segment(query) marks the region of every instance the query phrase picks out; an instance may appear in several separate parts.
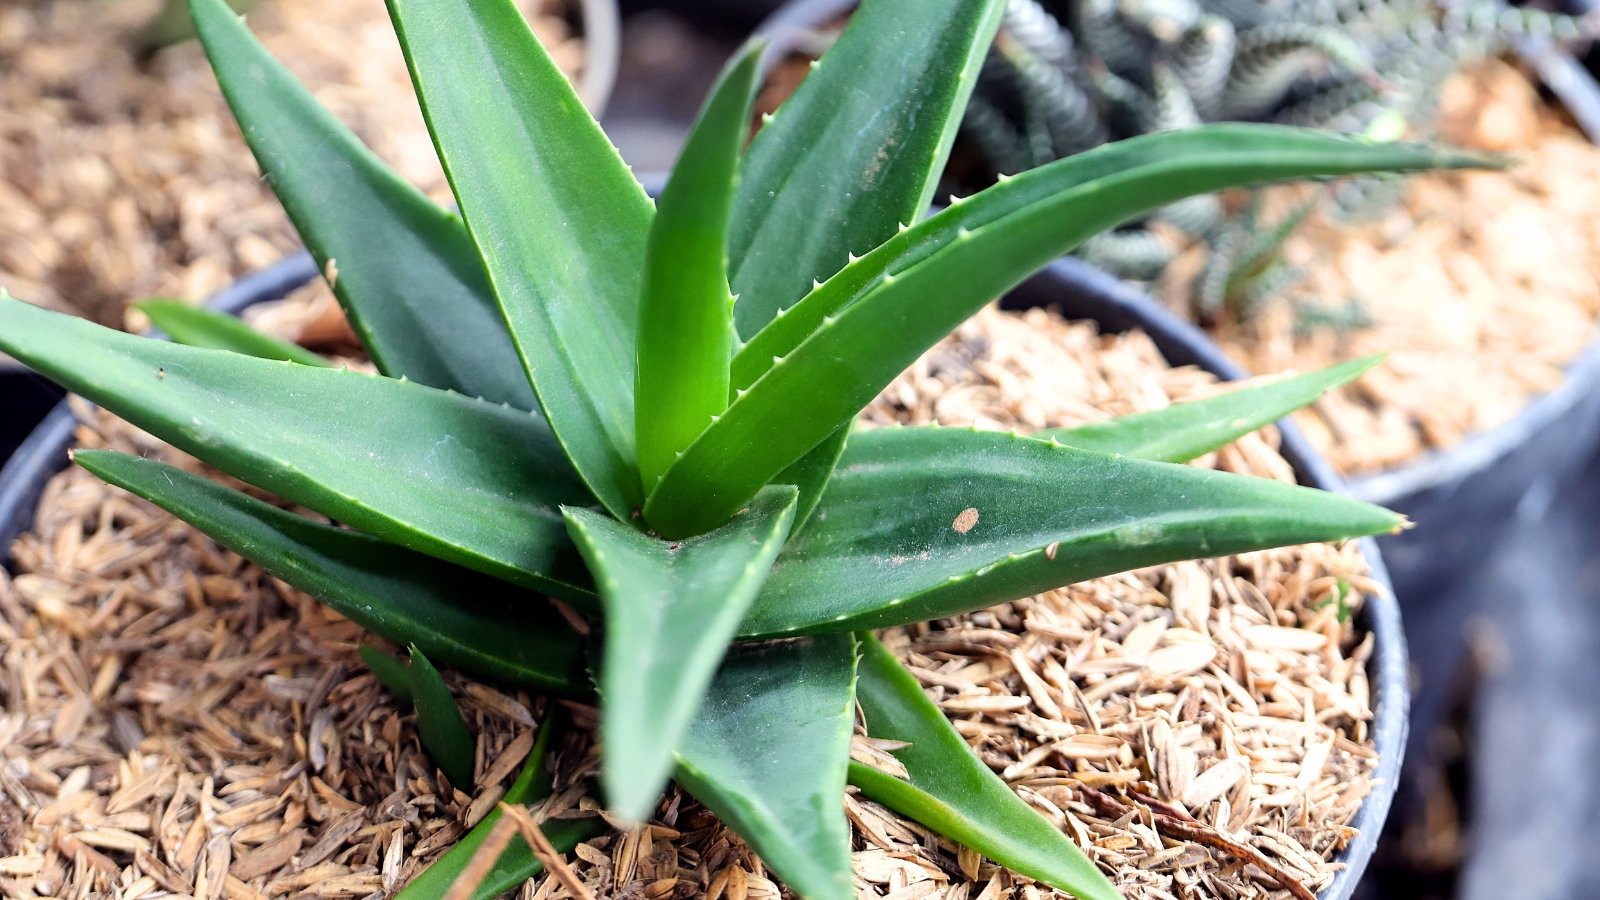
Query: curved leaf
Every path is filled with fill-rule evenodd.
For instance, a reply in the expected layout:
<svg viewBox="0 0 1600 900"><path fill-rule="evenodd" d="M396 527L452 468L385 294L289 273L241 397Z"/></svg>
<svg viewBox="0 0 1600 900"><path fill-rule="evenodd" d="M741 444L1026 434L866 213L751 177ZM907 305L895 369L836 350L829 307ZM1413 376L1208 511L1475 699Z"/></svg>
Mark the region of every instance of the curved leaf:
<svg viewBox="0 0 1600 900"><path fill-rule="evenodd" d="M586 485L613 515L626 520L642 499L635 457L633 391L641 273L653 205L536 37L513 0L387 0L433 139L543 412Z"/></svg>
<svg viewBox="0 0 1600 900"><path fill-rule="evenodd" d="M900 224L916 221L927 207L983 59L998 28L1004 0L918 0L914 16L897 0L868 0L856 10L844 32L752 142L744 162L730 242L732 285L740 299L734 311L739 333L748 337L810 290L813 279L826 279L845 264L848 253L862 253L893 235Z"/></svg>
<svg viewBox="0 0 1600 900"><path fill-rule="evenodd" d="M1055 192L1043 191L1043 199L971 228L950 224L963 220L966 201L916 227L935 239L934 249L920 248L921 259L896 273L886 269L857 300L822 318L817 328L750 385L669 469L648 498L644 513L655 529L668 536L697 533L716 525L763 486L848 421L915 359L988 301L1004 293L1053 258L1101 230L1187 196L1250 183L1375 170L1395 170L1482 162L1478 157L1266 126L1212 126L1139 138L1080 155L1100 161L1110 173Z"/></svg>
<svg viewBox="0 0 1600 900"><path fill-rule="evenodd" d="M414 384L376 376L257 359L127 335L0 296L0 349L130 422L234 476L369 533L419 551L578 602L588 599L587 577L567 537L559 507L592 502L541 421L534 415Z"/></svg>
<svg viewBox="0 0 1600 900"><path fill-rule="evenodd" d="M646 250L639 325L635 401L639 472L646 490L727 404L729 367L734 341L727 254L728 226L738 174L739 154L748 130L749 110L756 87L758 44L750 44L726 68L695 125L659 199Z"/></svg>
<svg viewBox="0 0 1600 900"><path fill-rule="evenodd" d="M256 358L296 362L305 365L329 368L331 364L321 356L300 346L260 332L237 317L171 300L145 300L134 305L148 316L152 324L177 342L189 346L227 350Z"/></svg>
<svg viewBox="0 0 1600 900"><path fill-rule="evenodd" d="M1326 166L1408 169L1431 166L1460 166L1492 164L1493 158L1407 145L1378 145L1314 130L1242 124L1222 124L1138 137L1105 145L1002 179L999 183L951 205L929 219L899 231L828 278L754 336L736 353L732 368L732 387L746 389L823 325L826 320L894 276L944 250L969 233L981 238L988 227L1033 209L1052 208L1051 223L1032 237L1054 248L1048 255L1059 255L1086 237L1086 230L1073 220L1074 205L1085 202L1071 190L1144 169L1147 181L1198 184L1204 169L1226 169L1230 160L1241 166L1261 166L1264 178L1297 177L1285 164L1307 167L1318 157ZM1104 227L1092 224L1087 235ZM989 242L1003 238L990 233Z"/></svg>
<svg viewBox="0 0 1600 900"><path fill-rule="evenodd" d="M911 674L870 634L859 634L862 649L856 696L870 736L909 745L893 752L909 773L907 780L852 761L848 779L867 796L1014 871L1087 900L1121 900L1121 895L1072 840L1026 803L977 756Z"/></svg>
<svg viewBox="0 0 1600 900"><path fill-rule="evenodd" d="M767 575L793 523L796 500L794 487L769 487L727 525L708 534L672 544L649 536L596 510L566 509L570 534L596 578L605 612L604 651L599 672L600 712L603 758L601 778L609 804L619 815L634 821L644 820L672 771L673 751L693 719L745 613Z"/></svg>
<svg viewBox="0 0 1600 900"><path fill-rule="evenodd" d="M787 885L801 897L832 900L854 896L849 855L849 834L841 804L854 719L855 641L846 633L801 640L733 646L716 676L706 701L679 750L675 780L737 832Z"/></svg>
<svg viewBox="0 0 1600 900"><path fill-rule="evenodd" d="M410 668L412 701L416 709L418 734L424 748L453 785L465 791L472 790L476 742L465 722L454 698L439 672L414 644L410 649Z"/></svg>
<svg viewBox="0 0 1600 900"><path fill-rule="evenodd" d="M378 159L267 52L222 0L190 0L198 32L224 94L262 170L335 293L373 362L386 374L528 410L537 408L476 249L459 217L432 202Z"/></svg>
<svg viewBox="0 0 1600 900"><path fill-rule="evenodd" d="M1404 521L1393 513L1344 496L1283 483L1191 467L1104 455L1010 434L946 428L897 428L855 432L812 524L789 542L741 628L742 635L767 637L899 625L971 611L1087 579L1176 560L1228 555L1266 548L1392 532Z"/></svg>
<svg viewBox="0 0 1600 900"><path fill-rule="evenodd" d="M1310 373L1285 377L1256 379L1221 394L1198 400L1176 403L1165 408L1071 428L1052 429L1032 435L1043 440L1051 438L1080 449L1164 462L1186 462L1226 445L1312 403L1328 391L1351 382L1383 360L1382 354L1353 360Z"/></svg>
<svg viewBox="0 0 1600 900"><path fill-rule="evenodd" d="M434 559L358 532L319 524L175 467L110 451L80 450L73 455L76 463L107 482L149 500L280 579L309 594L366 629L400 645L415 645L437 660L475 674L535 688L582 694L589 692L582 640L543 598L493 578Z"/></svg>

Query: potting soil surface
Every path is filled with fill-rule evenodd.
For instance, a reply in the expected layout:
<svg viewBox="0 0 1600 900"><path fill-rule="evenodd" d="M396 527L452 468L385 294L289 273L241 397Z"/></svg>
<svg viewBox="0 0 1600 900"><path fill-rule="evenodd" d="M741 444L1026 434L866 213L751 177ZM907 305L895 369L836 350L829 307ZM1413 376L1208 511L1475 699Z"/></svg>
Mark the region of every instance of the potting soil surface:
<svg viewBox="0 0 1600 900"><path fill-rule="evenodd" d="M447 674L479 742L474 785L447 787L420 750L413 718L376 683L355 653L361 630L150 506L72 467L51 481L34 530L14 547L14 575L0 580L0 896L152 898L166 892L226 898L368 896L404 884L495 805L528 749L547 701ZM1375 768L1366 665L1372 642L1340 616L1341 581L1354 608L1372 588L1357 547L1323 545L1161 566L1050 592L983 612L884 635L984 759L1034 807L1083 845L1130 899L1188 897L1288 898L1327 884ZM940 421L1010 429L1076 424L1218 390L1209 374L1167 367L1144 336L1104 337L1038 310L1020 315L989 310L933 350L868 410L869 423ZM674 788L646 827L610 831L577 847L570 859L582 890L601 897L779 897L773 877L727 828ZM1056 896L851 793L842 798L853 832L855 873L866 896L977 898ZM558 756L559 793L538 815L597 816L586 790L597 760L585 735L594 710L574 705L577 730ZM1269 431L1243 439L1197 464L1281 480L1292 477ZM78 442L198 465L103 414L88 414ZM856 758L894 771L891 749L858 736ZM570 896L554 878L523 886L521 897ZM981 522L981 511L949 510L952 528Z"/></svg>
<svg viewBox="0 0 1600 900"><path fill-rule="evenodd" d="M244 145L199 46L193 41L166 48L147 61L140 59L140 34L161 0L31 0L0 4L0 208L0 285L16 297L121 326L128 301L158 295L201 301L245 273L266 266L298 247L299 241ZM407 179L442 197L445 185L384 6L369 0L261 0L247 20L271 51L313 89L321 101ZM556 0L524 0L535 28L566 72L581 66L582 45L553 11L567 7Z"/></svg>
<svg viewBox="0 0 1600 900"><path fill-rule="evenodd" d="M1339 225L1330 216L1317 214L1285 245L1285 261L1304 272L1304 279L1260 306L1245 322L1224 319L1209 329L1226 351L1254 373L1304 370L1371 353L1390 353L1384 365L1296 417L1310 438L1341 471L1354 475L1393 468L1508 421L1534 397L1559 385L1564 370L1594 337L1600 311L1600 151L1548 104L1521 71L1496 60L1454 80L1444 90L1440 130L1443 143L1513 155L1517 164L1508 171L1453 172L1411 176L1399 204L1369 225ZM1171 268L1159 292L1174 307L1185 306L1206 260L1203 248L1194 248ZM1355 327L1305 326L1295 306L1308 303L1324 310L1355 309L1371 321ZM1273 223L1309 195L1303 188L1272 189L1264 222Z"/></svg>

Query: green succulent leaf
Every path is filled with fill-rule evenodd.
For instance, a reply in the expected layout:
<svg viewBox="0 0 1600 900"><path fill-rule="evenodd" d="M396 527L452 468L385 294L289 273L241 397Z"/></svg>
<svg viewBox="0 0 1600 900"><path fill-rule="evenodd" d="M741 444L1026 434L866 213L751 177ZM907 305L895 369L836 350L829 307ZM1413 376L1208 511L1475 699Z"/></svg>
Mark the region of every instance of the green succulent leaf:
<svg viewBox="0 0 1600 900"><path fill-rule="evenodd" d="M458 842L396 895L395 900L436 900L446 897L503 815L497 806ZM553 774L548 763L551 745L564 717L558 713L559 707L553 707L539 729L534 746L525 765L503 798L503 803L531 805L550 795ZM468 896L473 900L490 900L503 895L543 871L543 865L519 834L513 837L484 879L476 885ZM550 819L541 824L541 828L559 853L569 852L578 844L602 832L606 826L602 818L594 816L574 819Z"/></svg>
<svg viewBox="0 0 1600 900"><path fill-rule="evenodd" d="M728 288L728 227L738 175L739 155L748 131L749 112L756 87L760 45L753 42L728 64L701 113L659 199L646 250L639 323L635 402L640 477L646 490L727 404L729 396L729 360L734 349L733 300Z"/></svg>
<svg viewBox="0 0 1600 900"><path fill-rule="evenodd" d="M870 0L861 4L841 36L756 137L746 155L733 221L731 282L740 299L734 311L739 332L748 338L811 289L813 279L825 279L844 266L848 254L865 252L894 234L900 224L915 221L926 209L983 59L997 31L1004 0L919 0L913 15L897 0Z"/></svg>
<svg viewBox="0 0 1600 900"><path fill-rule="evenodd" d="M1305 374L1279 378L1259 379L1218 395L1199 400L1176 403L1165 408L1071 428L1052 429L1033 435L1081 449L1162 462L1186 462L1226 445L1312 403L1328 391L1351 382L1383 360L1383 355L1372 355Z"/></svg>
<svg viewBox="0 0 1600 900"><path fill-rule="evenodd" d="M300 346L262 333L236 317L207 309L194 307L180 301L152 299L136 303L135 307L147 315L154 326L164 332L174 341L189 346L226 350L262 359L289 361L311 366L330 367L330 363L319 355Z"/></svg>
<svg viewBox="0 0 1600 900"><path fill-rule="evenodd" d="M1011 434L947 428L894 428L855 432L811 525L789 542L741 627L743 635L771 637L906 624L982 608L1091 578L1167 562L1390 532L1402 526L1400 516L1345 496L1258 478L1095 453Z"/></svg>
<svg viewBox="0 0 1600 900"><path fill-rule="evenodd" d="M513 0L387 0L440 157L545 416L584 482L610 513L625 520L643 501L635 456L633 394L642 261L653 212L650 200L541 44Z"/></svg>
<svg viewBox="0 0 1600 900"><path fill-rule="evenodd" d="M854 896L849 855L849 834L841 805L854 719L855 641L848 633L799 640L734 646L716 675L706 701L679 750L675 780L737 832L793 891L805 898L842 898Z"/></svg>
<svg viewBox="0 0 1600 900"><path fill-rule="evenodd" d="M592 509L566 510L570 535L595 575L605 614L604 650L599 669L600 713L603 759L601 778L609 804L619 815L634 821L644 820L672 771L674 750L692 721L745 613L767 575L793 524L797 491L791 486L775 486L764 491L728 524L708 534L669 544Z"/></svg>
<svg viewBox="0 0 1600 900"><path fill-rule="evenodd" d="M889 265L857 299L820 318L820 325L740 394L667 471L647 500L645 518L665 536L692 534L713 527L777 475L850 420L908 365L982 306L1081 241L1113 225L1191 195L1251 183L1368 171L1483 164L1483 157L1399 144L1376 144L1318 132L1257 126L1211 126L1132 139L1078 155L1080 177L1086 168L1101 167L1101 175L1044 187L1036 182L1062 170L1047 165L985 192L981 209L995 213L992 191L1010 203L1022 181L1037 189L1037 201L991 217L972 219L963 211L979 202L974 197L907 231L928 236L933 245L898 244L891 254L921 257L896 273Z"/></svg>
<svg viewBox="0 0 1600 900"><path fill-rule="evenodd" d="M262 170L335 293L374 363L386 374L528 410L537 408L474 244L458 216L438 206L385 165L319 103L251 34L242 21L222 0L190 0L198 32L223 91Z"/></svg>
<svg viewBox="0 0 1600 900"><path fill-rule="evenodd" d="M1024 801L980 760L914 678L875 637L861 633L862 652L856 693L869 736L909 744L893 753L906 768L907 780L855 761L850 764L849 779L863 794L1012 870L1086 900L1121 900L1121 895L1075 843Z"/></svg>
<svg viewBox="0 0 1600 900"><path fill-rule="evenodd" d="M466 724L456 702L442 676L427 658L415 645L410 650L410 668L412 698L417 714L417 729L422 745L453 785L467 791L472 790L476 741Z"/></svg>
<svg viewBox="0 0 1600 900"><path fill-rule="evenodd" d="M388 541L581 603L589 601L588 577L568 539L559 506L592 503L543 423L534 415L407 382L359 373L248 358L231 352L192 348L125 334L0 296L0 349L136 425L236 477Z"/></svg>
<svg viewBox="0 0 1600 900"><path fill-rule="evenodd" d="M1105 226L1093 222L1082 228L1074 217L1086 201L1101 205L1117 202L1121 194L1095 198L1093 188L1112 178L1133 178L1143 191L1173 179L1193 185L1217 173L1231 157L1265 178L1296 177L1283 166L1299 166L1301 173L1320 164L1329 169L1354 166L1403 168L1452 167L1493 163L1490 158L1401 144L1389 155L1368 143L1312 130L1226 124L1160 134L1109 144L1001 180L998 184L956 203L926 221L900 231L822 283L754 336L736 353L731 370L733 389L747 389L840 311L908 269L957 243L988 234L991 241L1006 236L990 229L1017 217L1041 212L1050 223L1033 237L1044 242L1049 256L1058 255Z"/></svg>
<svg viewBox="0 0 1600 900"><path fill-rule="evenodd" d="M84 450L74 453L74 462L107 482L149 500L280 579L309 594L366 629L400 645L415 645L436 659L463 670L525 686L580 694L588 692L582 640L543 598L509 584L355 531L319 524L173 466L109 451Z"/></svg>
<svg viewBox="0 0 1600 900"><path fill-rule="evenodd" d="M401 702L409 705L414 702L409 665L370 645L363 645L358 648L358 654L380 683Z"/></svg>

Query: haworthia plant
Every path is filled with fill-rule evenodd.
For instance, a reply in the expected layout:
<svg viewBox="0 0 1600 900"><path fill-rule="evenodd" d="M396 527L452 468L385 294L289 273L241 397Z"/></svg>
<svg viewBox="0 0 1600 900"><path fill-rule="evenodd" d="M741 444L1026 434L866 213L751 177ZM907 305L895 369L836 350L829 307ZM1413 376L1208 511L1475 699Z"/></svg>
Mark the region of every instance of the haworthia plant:
<svg viewBox="0 0 1600 900"><path fill-rule="evenodd" d="M431 205L374 158L261 49L223 0L190 0L198 32L251 146L350 314L379 374L326 369L212 326L173 330L199 348L128 336L0 298L0 349L219 469L336 521L326 525L157 462L85 451L81 465L154 502L387 639L416 649L411 675L426 674L424 656L486 678L599 699L602 794L622 817L646 818L669 776L724 818L798 896L839 899L853 895L841 794L848 776L885 803L1049 886L1097 900L1117 892L1067 838L986 773L897 662L861 630L957 614L1097 575L1168 561L1393 531L1398 516L1342 496L1174 464L1282 415L1365 368L1367 361L1102 425L1038 436L915 427L850 434L858 411L901 370L987 301L1100 230L1195 193L1262 181L1482 163L1472 155L1252 125L1152 136L1037 170L920 219L1004 7L1001 0L869 1L796 96L743 148L757 48L733 59L703 111L656 208L507 0L389 0L390 8L462 216ZM908 781L892 783L847 761L857 710L904 741ZM406 688L433 711L430 738L454 780L469 778L462 731L449 723L435 679L412 677ZM531 854L507 849L475 897L536 873ZM466 851L450 854L406 896L436 896L465 870ZM551 842L568 848L596 825L551 823Z"/></svg>
<svg viewBox="0 0 1600 900"><path fill-rule="evenodd" d="M1450 75L1491 56L1510 52L1521 38L1547 38L1573 43L1600 37L1600 19L1565 15L1493 0L1009 0L1000 34L986 61L963 130L991 170L1011 174L1118 139L1224 121L1264 121L1393 139L1405 133L1433 134L1442 85ZM1082 257L1128 279L1153 280L1189 241L1202 241L1210 249L1208 273L1193 290L1194 313L1204 319L1248 317L1255 305L1289 294L1301 274L1281 263L1277 250L1304 212L1264 227L1252 215L1229 215L1214 198L1200 197L1168 206L1133 226L1096 236L1079 249ZM1351 180L1329 192L1335 216L1360 217L1381 209L1399 195L1393 176ZM1353 326L1360 322L1358 301L1338 317L1326 303L1293 298L1297 322Z"/></svg>

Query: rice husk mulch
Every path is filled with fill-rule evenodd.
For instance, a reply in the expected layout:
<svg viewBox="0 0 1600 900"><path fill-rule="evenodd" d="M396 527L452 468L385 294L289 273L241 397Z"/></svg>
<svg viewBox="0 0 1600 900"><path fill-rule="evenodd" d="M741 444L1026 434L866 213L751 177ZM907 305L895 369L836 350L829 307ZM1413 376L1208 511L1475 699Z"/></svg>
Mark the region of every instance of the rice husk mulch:
<svg viewBox="0 0 1600 900"><path fill-rule="evenodd" d="M200 300L299 247L299 240L246 148L197 42L174 45L141 62L138 37L161 0L16 0L0 4L0 205L0 287L25 300L121 327L127 301L150 295ZM372 0L263 0L249 12L248 22L267 47L308 85L321 101L408 180L442 199L448 193L383 3ZM560 13L568 6L560 0L524 0L534 27L565 72L578 72L583 48Z"/></svg>
<svg viewBox="0 0 1600 900"><path fill-rule="evenodd" d="M1208 329L1225 350L1253 373L1316 368L1370 353L1390 352L1387 363L1296 417L1313 443L1345 474L1366 474L1397 467L1509 421L1535 397L1559 386L1568 367L1594 338L1600 313L1600 149L1546 103L1523 71L1494 60L1452 80L1443 92L1439 139L1447 144L1513 155L1517 164L1508 171L1451 172L1409 176L1400 205L1367 226L1337 224L1315 215L1285 247L1286 261L1308 273L1304 281L1287 291L1335 304L1357 297L1375 322L1369 328L1297 330L1290 303L1269 302L1246 322L1220 321ZM1182 305L1204 261L1204 248L1195 248L1171 268L1160 292L1171 304ZM1287 212L1306 192L1289 186L1269 191L1269 206Z"/></svg>
<svg viewBox="0 0 1600 900"><path fill-rule="evenodd" d="M33 531L16 542L11 577L0 574L0 892L9 897L386 897L494 806L527 750L549 701L448 674L479 742L475 785L451 788L426 761L411 717L376 683L355 654L361 630L146 504L74 467L49 482ZM1068 831L1131 898L1301 898L1330 881L1375 767L1366 665L1373 644L1331 602L1344 581L1353 607L1376 588L1355 545L1319 545L1162 566L1090 582L965 616L883 634L983 758L1043 814ZM1037 310L1020 315L987 309L919 361L865 413L868 424L933 421L1028 429L1089 421L1217 391L1213 377L1192 369L1169 369L1144 335L1108 336ZM671 788L648 826L607 832L575 848L569 883L546 877L524 884L517 897L776 898L783 892L757 858L711 814ZM903 899L1057 897L851 792L845 796L860 896ZM567 703L578 726L558 757L558 794L537 815L599 815L584 789L595 764L591 708ZM1196 464L1291 481L1270 429L1243 439ZM77 442L199 465L107 415L87 412ZM858 736L856 758L893 770L893 753Z"/></svg>

